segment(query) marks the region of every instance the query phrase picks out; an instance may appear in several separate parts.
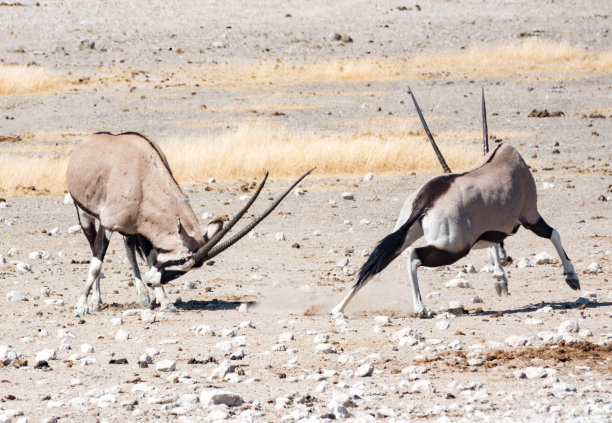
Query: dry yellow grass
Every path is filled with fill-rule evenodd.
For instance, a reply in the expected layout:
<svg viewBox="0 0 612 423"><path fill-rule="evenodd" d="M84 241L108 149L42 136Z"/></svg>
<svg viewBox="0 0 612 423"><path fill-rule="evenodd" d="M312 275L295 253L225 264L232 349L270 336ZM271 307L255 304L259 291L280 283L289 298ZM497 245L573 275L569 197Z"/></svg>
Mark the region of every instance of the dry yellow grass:
<svg viewBox="0 0 612 423"><path fill-rule="evenodd" d="M51 73L42 68L22 66L18 65L12 65L10 66L0 66L0 95L30 94L37 93L42 93L63 90L66 86L66 80L60 76Z"/></svg>
<svg viewBox="0 0 612 423"><path fill-rule="evenodd" d="M66 189L65 178L68 156L63 156L54 158L36 157L27 157L3 154L0 158L0 194L7 196L36 195L42 195L61 196Z"/></svg>
<svg viewBox="0 0 612 423"><path fill-rule="evenodd" d="M440 172L440 167L430 145L423 137L410 135L400 131L364 131L348 136L344 134L297 134L286 129L257 124L242 126L238 129L213 137L172 139L162 143L162 147L178 180L184 183L202 183L212 176L223 181L257 177L268 169L275 178L293 177L308 168L317 166L317 175L351 175L372 172L389 175L416 172ZM452 169L465 169L480 157L480 149L468 150L463 146L440 145L441 150Z"/></svg>

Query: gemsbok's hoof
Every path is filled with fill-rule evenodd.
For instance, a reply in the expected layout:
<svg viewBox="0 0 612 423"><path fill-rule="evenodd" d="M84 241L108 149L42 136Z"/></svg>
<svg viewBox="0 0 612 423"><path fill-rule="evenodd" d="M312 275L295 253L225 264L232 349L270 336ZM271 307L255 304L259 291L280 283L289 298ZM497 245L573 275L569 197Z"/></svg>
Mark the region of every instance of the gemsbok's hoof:
<svg viewBox="0 0 612 423"><path fill-rule="evenodd" d="M139 303L144 306L149 306L151 303L150 298L147 294L146 296L142 297L138 300Z"/></svg>
<svg viewBox="0 0 612 423"><path fill-rule="evenodd" d="M169 304L160 310L164 312L169 312L174 313L178 312L178 310L175 306L175 305L171 303Z"/></svg>
<svg viewBox="0 0 612 423"><path fill-rule="evenodd" d="M427 307L425 307L419 314L418 312L418 317L422 319L429 319L433 318L433 314L431 310Z"/></svg>
<svg viewBox="0 0 612 423"><path fill-rule="evenodd" d="M569 287L573 289L574 290L580 290L580 283L578 277L575 272L571 272L566 274L566 278L565 280Z"/></svg>
<svg viewBox="0 0 612 423"><path fill-rule="evenodd" d="M507 282L503 282L499 281L501 282L495 282L494 287L495 285L495 290L498 296L503 297L509 296L508 295L508 286Z"/></svg>

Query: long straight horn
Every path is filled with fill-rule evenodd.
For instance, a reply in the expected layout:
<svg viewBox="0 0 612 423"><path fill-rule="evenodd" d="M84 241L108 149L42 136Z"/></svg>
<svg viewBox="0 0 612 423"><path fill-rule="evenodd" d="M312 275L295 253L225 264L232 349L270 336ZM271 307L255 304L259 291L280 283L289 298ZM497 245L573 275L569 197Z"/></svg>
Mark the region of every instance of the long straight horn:
<svg viewBox="0 0 612 423"><path fill-rule="evenodd" d="M246 212L256 199L260 193L267 180L269 174L266 170L265 176L258 188L245 205L225 226L210 239L206 242L207 243L194 254L194 259L197 261L201 260L223 237L240 219Z"/></svg>
<svg viewBox="0 0 612 423"><path fill-rule="evenodd" d="M438 148L436 143L426 123L421 111L410 87L408 87L408 92L411 96L416 109L422 124L424 128L428 138L441 165L445 173L451 173L451 171L440 151Z"/></svg>
<svg viewBox="0 0 612 423"><path fill-rule="evenodd" d="M484 155L488 154L489 149L488 140L488 129L486 115L486 107L485 102L484 87L481 87L482 91L482 111L483 133L483 147Z"/></svg>
<svg viewBox="0 0 612 423"><path fill-rule="evenodd" d="M292 189L296 186L307 176L314 170L314 167L297 179L289 188L288 188L260 215L230 239L211 249L206 251L202 257L205 256L205 260L209 260L224 251L242 238L271 213L289 193ZM200 260L201 258L196 257L196 260Z"/></svg>

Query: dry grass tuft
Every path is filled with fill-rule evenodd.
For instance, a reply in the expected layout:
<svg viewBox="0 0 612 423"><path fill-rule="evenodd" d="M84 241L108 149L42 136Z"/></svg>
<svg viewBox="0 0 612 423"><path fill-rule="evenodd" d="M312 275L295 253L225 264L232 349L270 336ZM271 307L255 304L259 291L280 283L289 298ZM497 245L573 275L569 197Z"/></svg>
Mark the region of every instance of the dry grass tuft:
<svg viewBox="0 0 612 423"><path fill-rule="evenodd" d="M0 66L0 95L30 94L37 93L41 93L64 90L67 82L61 77L50 73L43 68L39 68L15 65L9 66Z"/></svg>
<svg viewBox="0 0 612 423"><path fill-rule="evenodd" d="M0 193L5 196L40 195L61 196L66 189L65 176L68 160L68 156L52 157L27 157L12 155L4 155L0 157Z"/></svg>
<svg viewBox="0 0 612 423"><path fill-rule="evenodd" d="M254 124L241 126L237 130L225 132L219 136L200 138L176 138L162 143L162 147L178 180L184 183L202 183L212 176L218 179L227 180L257 177L268 169L275 178L289 178L311 167L317 167L317 175L351 175L372 172L389 175L416 172L440 172L440 167L430 145L424 138L401 131L362 131L349 136L342 134L294 133L284 128L274 128L266 125ZM462 146L440 145L441 150L452 169L466 169L480 157L480 152L467 150Z"/></svg>

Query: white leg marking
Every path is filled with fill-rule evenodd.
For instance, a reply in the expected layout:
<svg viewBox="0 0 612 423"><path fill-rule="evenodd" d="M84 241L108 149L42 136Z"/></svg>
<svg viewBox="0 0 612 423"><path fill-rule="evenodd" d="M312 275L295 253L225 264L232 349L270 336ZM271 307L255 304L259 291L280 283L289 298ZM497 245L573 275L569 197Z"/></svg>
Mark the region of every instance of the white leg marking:
<svg viewBox="0 0 612 423"><path fill-rule="evenodd" d="M501 251L502 249L500 244L497 244L491 247L490 247L488 251L490 259L494 267L495 287L498 296L508 296L508 282L502 265L501 256Z"/></svg>
<svg viewBox="0 0 612 423"><path fill-rule="evenodd" d="M94 256L91 260L86 287L79 299L75 307L75 311L74 311L76 315L81 315L85 314L89 312L88 304L87 302L89 294L93 285L99 277L102 265L102 261L95 257ZM99 285L98 288L99 291Z"/></svg>
<svg viewBox="0 0 612 423"><path fill-rule="evenodd" d="M347 296L335 307L331 310L330 314L335 315L344 313L344 309L349 302L356 294L360 289L368 283L370 279L367 279L360 285L353 287Z"/></svg>
<svg viewBox="0 0 612 423"><path fill-rule="evenodd" d="M142 305L146 306L150 304L150 299L148 291L145 284L144 283L140 278L136 277L135 278L135 283L137 291L138 300Z"/></svg>
<svg viewBox="0 0 612 423"><path fill-rule="evenodd" d="M409 247L408 252L408 267L409 281L412 291L414 312L423 318L432 318L432 311L423 303L418 285L417 270L421 263L417 256L415 249Z"/></svg>
<svg viewBox="0 0 612 423"><path fill-rule="evenodd" d="M169 299L167 295L163 286L159 285L155 287L155 291L156 299L159 304L162 311L174 312L178 311L174 305Z"/></svg>
<svg viewBox="0 0 612 423"><path fill-rule="evenodd" d="M566 277L566 282L571 288L575 290L580 289L579 279L576 273L572 264L567 257L565 252L562 246L560 236L558 232L554 228L550 239L556 249L562 263L563 268L563 272Z"/></svg>

